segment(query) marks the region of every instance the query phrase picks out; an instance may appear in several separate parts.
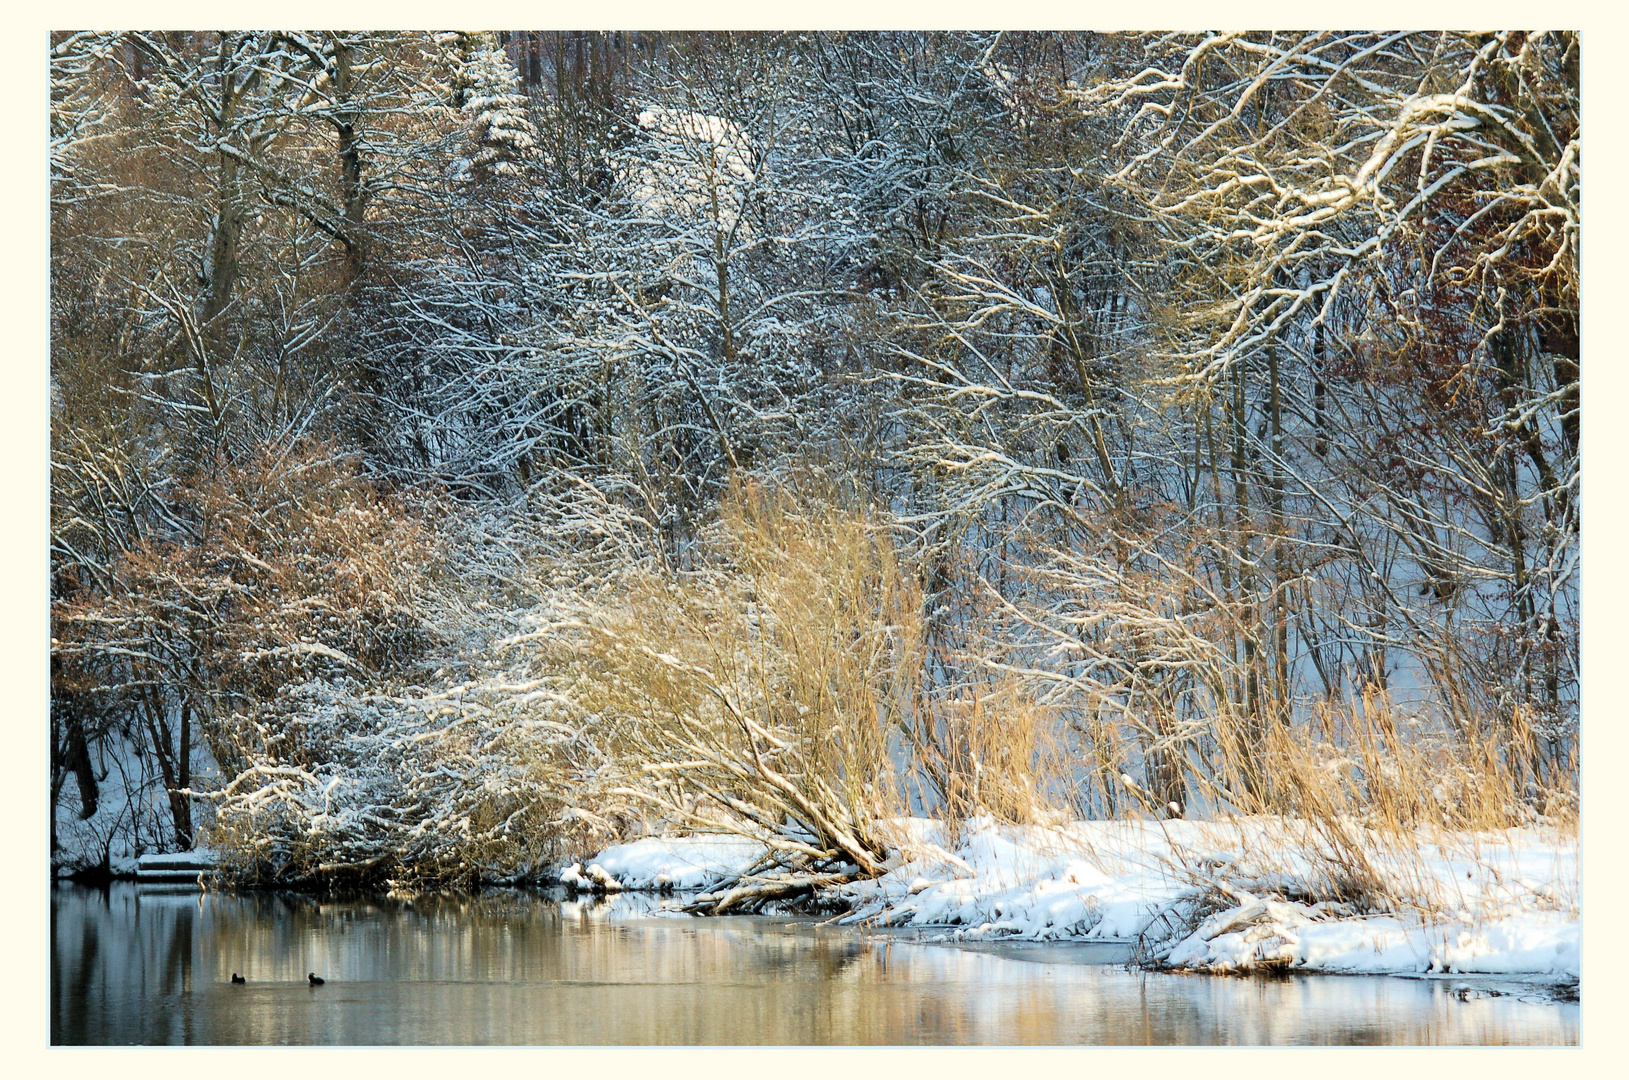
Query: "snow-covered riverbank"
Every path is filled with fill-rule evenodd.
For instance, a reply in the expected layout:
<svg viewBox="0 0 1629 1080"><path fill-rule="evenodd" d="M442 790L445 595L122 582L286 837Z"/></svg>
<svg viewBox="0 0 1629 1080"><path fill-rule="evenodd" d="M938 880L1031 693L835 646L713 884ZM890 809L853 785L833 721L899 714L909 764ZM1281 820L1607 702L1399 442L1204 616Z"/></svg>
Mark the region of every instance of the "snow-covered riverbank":
<svg viewBox="0 0 1629 1080"><path fill-rule="evenodd" d="M1579 856L1576 836L1544 828L1488 833L1421 834L1404 845L1354 831L1342 839L1364 841L1361 859L1337 858L1338 845L1300 823L1271 819L1218 822L1095 821L1043 828L970 821L949 843L937 822L913 819L891 823L899 842L886 876L844 884L823 895L848 906L847 922L943 929L947 936L968 940L1135 940L1144 958L1166 968L1223 972L1271 969L1361 973L1479 972L1577 980L1580 968ZM766 854L762 844L734 836L652 837L609 848L563 875L578 888L709 889L751 870ZM1318 897L1351 894L1359 871L1370 895L1386 894L1388 911Z"/></svg>

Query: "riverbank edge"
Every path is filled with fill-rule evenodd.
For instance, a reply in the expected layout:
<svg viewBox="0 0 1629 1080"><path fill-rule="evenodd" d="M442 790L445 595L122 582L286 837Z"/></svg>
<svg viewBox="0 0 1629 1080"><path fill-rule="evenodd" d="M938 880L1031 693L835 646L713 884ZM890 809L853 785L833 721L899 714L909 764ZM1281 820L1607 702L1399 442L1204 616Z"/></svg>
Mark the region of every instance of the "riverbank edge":
<svg viewBox="0 0 1629 1080"><path fill-rule="evenodd" d="M535 866L500 880L481 875L470 886L562 887L573 895L684 894L686 899L665 905L673 914L807 913L870 927L909 927L961 942L1132 942L1135 963L1147 969L1225 974L1316 972L1363 974L1529 977L1576 986L1580 977L1577 835L1532 830L1476 839L1474 853L1443 847L1428 862L1409 866L1451 883L1453 905L1391 909L1314 899L1309 893L1310 867L1279 863L1276 877L1262 873L1217 847L1219 823L1118 821L1023 827L982 820L967 822L948 845L942 824L925 819L897 820L898 845L883 875L776 873L762 842L732 833L649 836L611 846L578 863ZM215 852L202 851L109 861L63 877L92 886L117 880L210 887L256 885L306 892L412 895L418 887L410 874L323 874L309 880L236 881Z"/></svg>

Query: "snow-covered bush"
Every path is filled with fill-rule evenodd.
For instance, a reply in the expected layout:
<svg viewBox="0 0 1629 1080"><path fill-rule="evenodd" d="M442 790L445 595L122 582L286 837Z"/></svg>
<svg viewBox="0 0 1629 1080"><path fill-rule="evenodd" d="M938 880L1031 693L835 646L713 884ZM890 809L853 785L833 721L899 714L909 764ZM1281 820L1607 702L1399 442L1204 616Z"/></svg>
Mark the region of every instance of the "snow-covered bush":
<svg viewBox="0 0 1629 1080"><path fill-rule="evenodd" d="M443 562L421 611L438 632L420 667L370 673L345 669L300 682L231 718L231 737L241 765L210 798L216 812L207 840L222 853L222 874L236 882L384 882L442 885L533 879L549 874L560 856L585 852L638 827L619 814L614 769L595 741L604 734L582 720L556 673L531 650L504 643L532 625L555 592L591 598L611 574L640 568L649 549L649 528L604 489L565 481L555 488L544 484L512 506L445 507Z"/></svg>
<svg viewBox="0 0 1629 1080"><path fill-rule="evenodd" d="M548 720L510 685L456 687L436 694L394 696L368 692L351 682L310 682L292 690L269 719L245 718L265 739L248 766L214 796L218 810L208 839L222 854L222 871L232 882L385 881L460 885L535 877L549 867L558 847L561 772L551 765L552 744L570 738L570 728Z"/></svg>

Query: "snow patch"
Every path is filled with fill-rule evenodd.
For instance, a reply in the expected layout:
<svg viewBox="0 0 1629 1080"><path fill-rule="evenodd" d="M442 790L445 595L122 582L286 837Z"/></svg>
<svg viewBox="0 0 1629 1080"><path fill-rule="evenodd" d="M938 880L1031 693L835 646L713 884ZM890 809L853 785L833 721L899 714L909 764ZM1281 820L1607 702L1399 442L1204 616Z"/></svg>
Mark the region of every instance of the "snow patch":
<svg viewBox="0 0 1629 1080"><path fill-rule="evenodd" d="M1163 967L1219 973L1275 968L1340 973L1477 973L1578 978L1580 965L1577 837L1551 830L1525 829L1492 834L1440 836L1389 856L1378 847L1370 861L1417 913L1371 914L1333 900L1307 902L1304 894L1329 872L1299 823L1263 818L1229 822L1089 821L1057 826L1008 827L988 819L969 820L951 843L941 822L903 818L878 825L893 845L884 875L839 886L824 895L850 907L844 922L945 929L956 940L1137 941L1145 958ZM604 875L626 890L703 889L765 866L767 847L739 836L651 837L607 849L561 878L581 890L605 891ZM1197 919L1219 896L1232 902Z"/></svg>
<svg viewBox="0 0 1629 1080"><path fill-rule="evenodd" d="M606 878L622 889L649 890L702 890L745 872L764 859L769 850L763 844L743 836L702 836L650 837L606 849L590 860L587 872L576 863L561 875L562 882L581 891L607 889Z"/></svg>

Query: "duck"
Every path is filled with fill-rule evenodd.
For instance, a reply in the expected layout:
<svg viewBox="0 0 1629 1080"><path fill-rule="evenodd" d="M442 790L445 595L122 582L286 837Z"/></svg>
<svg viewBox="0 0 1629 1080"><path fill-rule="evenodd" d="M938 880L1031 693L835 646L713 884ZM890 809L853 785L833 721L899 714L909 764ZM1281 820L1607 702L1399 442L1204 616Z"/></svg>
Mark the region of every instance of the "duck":
<svg viewBox="0 0 1629 1080"><path fill-rule="evenodd" d="M242 984L246 984L246 978L235 972L231 976L231 983L240 985Z"/></svg>
<svg viewBox="0 0 1629 1080"><path fill-rule="evenodd" d="M319 986L324 984L326 980L312 973L308 973L308 978L310 986Z"/></svg>

